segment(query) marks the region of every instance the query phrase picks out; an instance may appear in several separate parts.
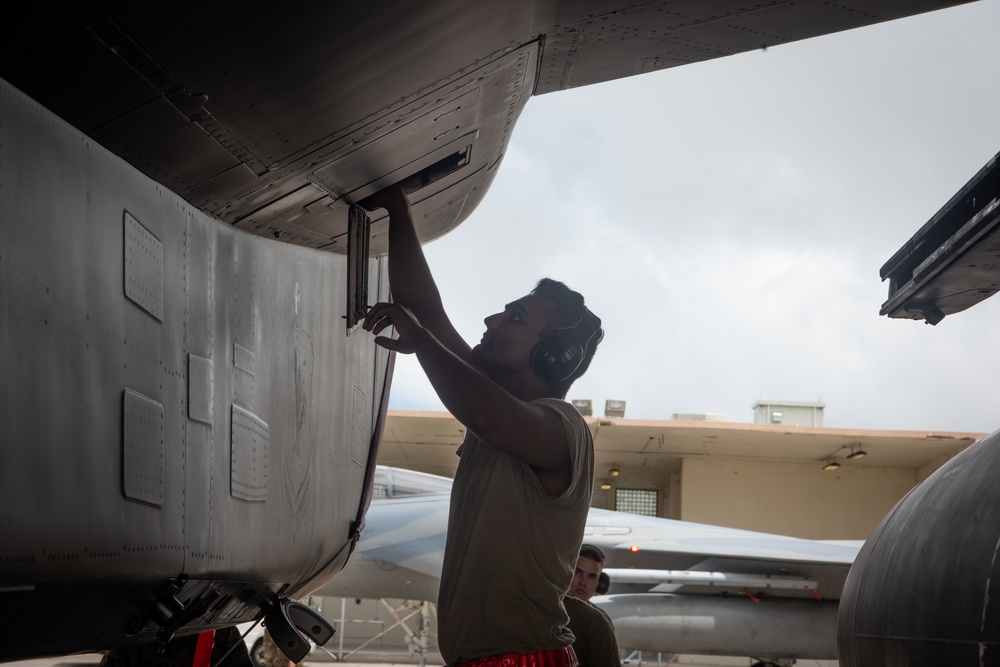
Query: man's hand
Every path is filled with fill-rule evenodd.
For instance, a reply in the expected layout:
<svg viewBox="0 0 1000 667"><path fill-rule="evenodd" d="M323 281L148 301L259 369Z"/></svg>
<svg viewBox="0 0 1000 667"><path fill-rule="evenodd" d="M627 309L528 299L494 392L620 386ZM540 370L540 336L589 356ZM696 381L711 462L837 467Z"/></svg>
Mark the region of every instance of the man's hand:
<svg viewBox="0 0 1000 667"><path fill-rule="evenodd" d="M386 209L392 218L401 215L409 215L410 205L407 197L399 184L394 184L383 189L367 198L367 204Z"/></svg>
<svg viewBox="0 0 1000 667"><path fill-rule="evenodd" d="M379 302L369 310L362 325L364 329L376 335L375 343L384 348L405 354L413 354L416 350L416 345L421 336L429 335L410 311L399 304ZM398 337L394 338L378 335L389 326L393 326Z"/></svg>

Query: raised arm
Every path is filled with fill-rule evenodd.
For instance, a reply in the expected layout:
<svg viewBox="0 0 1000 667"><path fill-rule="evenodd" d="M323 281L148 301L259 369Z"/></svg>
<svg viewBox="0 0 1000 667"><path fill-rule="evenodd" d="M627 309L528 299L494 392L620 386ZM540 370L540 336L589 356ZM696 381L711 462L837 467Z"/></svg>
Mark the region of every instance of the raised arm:
<svg viewBox="0 0 1000 667"><path fill-rule="evenodd" d="M405 354L414 353L443 404L464 425L493 447L530 464L549 495L560 495L572 482L572 465L566 432L559 413L531 401L555 395L550 385L532 370L530 361L534 347L550 324L546 314L553 304L544 297L529 295L505 307L504 312L486 318L488 330L473 356L473 349L460 337L446 313L417 236L409 202L400 187L393 186L374 195L369 201L386 209L389 215L389 277L394 303L378 303L367 315L363 327L377 336L376 344ZM394 326L397 339L378 335L388 327Z"/></svg>
<svg viewBox="0 0 1000 667"><path fill-rule="evenodd" d="M440 294L427 263L416 232L410 205L406 195L398 185L393 185L373 195L369 201L386 209L389 216L389 261L388 265L390 288L394 301L408 309L424 328L428 329L441 344L467 363L472 363L471 348L460 336L445 312Z"/></svg>
<svg viewBox="0 0 1000 667"><path fill-rule="evenodd" d="M568 488L572 480L572 465L566 433L560 416L553 410L515 396L481 371L448 349L406 309L398 304L381 303L374 306L365 319L364 328L377 335L376 342L385 348L408 354L414 353L443 404L460 422L492 446L532 466L541 484L550 495L557 496ZM377 336L389 326L394 326L397 338Z"/></svg>

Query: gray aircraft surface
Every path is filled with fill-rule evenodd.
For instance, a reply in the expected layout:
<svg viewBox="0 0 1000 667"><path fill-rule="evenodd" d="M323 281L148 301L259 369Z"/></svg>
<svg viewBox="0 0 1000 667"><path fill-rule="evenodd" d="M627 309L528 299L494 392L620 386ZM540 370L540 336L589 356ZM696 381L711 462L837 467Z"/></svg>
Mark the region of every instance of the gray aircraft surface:
<svg viewBox="0 0 1000 667"><path fill-rule="evenodd" d="M889 285L889 295L879 313L888 317L922 320L935 326L946 316L968 309L1000 291L1000 162L998 153L980 170L895 253L881 268L880 275Z"/></svg>
<svg viewBox="0 0 1000 667"><path fill-rule="evenodd" d="M611 580L610 594L592 599L613 618L620 647L689 654L754 656L758 659L836 659L837 603L861 542L822 542L591 508L583 540L602 549L607 556L605 566ZM316 594L355 598L399 598L436 601L446 536L451 481L446 478L379 466L375 484L389 496L372 501L359 547L343 570ZM497 563L493 576L503 576L504 563Z"/></svg>
<svg viewBox="0 0 1000 667"><path fill-rule="evenodd" d="M1000 434L998 430L955 457L919 484L893 508L867 540L850 573L843 595L838 624L839 661L845 667L900 665L912 667L962 666L1000 666L1000 518ZM943 318L983 302L1000 288L1000 153L975 174L882 268L882 277L889 280L889 298L881 308L884 315L938 324ZM945 353L940 360L925 360L950 363Z"/></svg>
<svg viewBox="0 0 1000 667"><path fill-rule="evenodd" d="M0 444L4 461L0 492L0 661L108 649L180 637L269 615L271 628L286 627L292 654L306 649L291 625L308 625L291 599L318 587L342 568L360 534L390 380L391 358L354 330L368 303L385 298L385 217L370 218L355 205L390 183L406 183L422 241L442 235L469 216L496 175L515 123L529 97L854 28L959 3L946 0L740 3L536 0L349 2L251 6L212 2L24 4L8 19L0 50ZM58 634L44 620L59 617Z"/></svg>

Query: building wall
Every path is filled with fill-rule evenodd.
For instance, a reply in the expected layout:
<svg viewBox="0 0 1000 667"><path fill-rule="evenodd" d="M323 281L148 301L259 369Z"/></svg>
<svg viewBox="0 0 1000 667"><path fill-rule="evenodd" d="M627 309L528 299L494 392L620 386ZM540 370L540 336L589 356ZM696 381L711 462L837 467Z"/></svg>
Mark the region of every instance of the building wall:
<svg viewBox="0 0 1000 667"><path fill-rule="evenodd" d="M658 498L658 507L657 516L675 519L681 518L677 515L676 509L680 498L671 492L678 487L679 474L675 473L664 475L633 468L628 470L628 474L613 480L613 488L607 491L600 489L601 478L595 479L592 507L614 510L618 510L616 502L616 493L618 489L631 489L656 490Z"/></svg>
<svg viewBox="0 0 1000 667"><path fill-rule="evenodd" d="M683 463L680 478L680 516L682 520L813 539L865 540L889 511L918 481L916 470L899 468L843 467L836 471L824 471L818 464L763 462L744 460L705 458L686 458Z"/></svg>

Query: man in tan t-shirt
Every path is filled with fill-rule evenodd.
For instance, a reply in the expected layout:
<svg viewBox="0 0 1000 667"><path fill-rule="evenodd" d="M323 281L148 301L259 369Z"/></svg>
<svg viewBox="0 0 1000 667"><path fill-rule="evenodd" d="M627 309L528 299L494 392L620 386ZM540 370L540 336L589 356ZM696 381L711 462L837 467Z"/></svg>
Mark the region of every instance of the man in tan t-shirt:
<svg viewBox="0 0 1000 667"><path fill-rule="evenodd" d="M445 407L468 429L453 487L438 607L440 650L448 665L569 667L577 664L562 598L570 585L592 493L593 445L589 429L579 413L563 399L571 383L585 371L603 334L600 320L585 307L583 297L555 281L544 279L532 291L485 319L486 330L475 348L461 339L447 315L418 241L409 203L402 190L394 185L371 199L389 212L389 280L394 302L373 305L363 324L382 348L415 355ZM391 326L395 328L395 339L378 335Z"/></svg>

